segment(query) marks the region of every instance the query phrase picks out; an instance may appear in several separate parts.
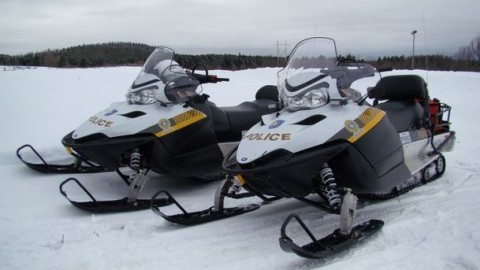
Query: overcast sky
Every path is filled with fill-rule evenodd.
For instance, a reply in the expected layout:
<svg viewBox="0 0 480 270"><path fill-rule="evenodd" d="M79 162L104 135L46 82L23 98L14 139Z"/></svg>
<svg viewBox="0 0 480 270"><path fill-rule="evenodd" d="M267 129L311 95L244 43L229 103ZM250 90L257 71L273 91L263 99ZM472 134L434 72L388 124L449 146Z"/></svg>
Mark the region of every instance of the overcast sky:
<svg viewBox="0 0 480 270"><path fill-rule="evenodd" d="M173 48L179 53L232 53L277 55L277 41L282 54L286 45L288 53L299 40L312 36L327 36L335 39L340 54L351 54L362 57L400 55L411 55L413 42L412 30L418 30L415 39L415 54L441 54L452 55L461 47L469 44L471 40L480 35L480 0L260 0L90 0L0 0L0 53L13 55L85 44L119 41L145 43L149 45L165 45Z"/></svg>

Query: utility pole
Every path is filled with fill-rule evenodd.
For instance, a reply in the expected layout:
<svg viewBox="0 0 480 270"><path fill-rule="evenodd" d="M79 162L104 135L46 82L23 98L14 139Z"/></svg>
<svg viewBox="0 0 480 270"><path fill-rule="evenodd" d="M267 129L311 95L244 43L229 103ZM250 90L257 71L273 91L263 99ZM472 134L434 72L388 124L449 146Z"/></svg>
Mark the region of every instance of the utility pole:
<svg viewBox="0 0 480 270"><path fill-rule="evenodd" d="M277 49L277 66L280 66L280 57L284 58L284 63L286 63L288 55L287 50L287 45L289 45L285 40L283 44L281 44L278 40L276 45ZM284 52L280 53L280 47L283 46L283 51Z"/></svg>
<svg viewBox="0 0 480 270"><path fill-rule="evenodd" d="M279 65L279 42L277 39L277 45L276 43L277 49L277 68Z"/></svg>
<svg viewBox="0 0 480 270"><path fill-rule="evenodd" d="M415 49L415 35L417 32L417 30L413 30L411 33L413 38L412 53L412 70L414 69L414 65Z"/></svg>

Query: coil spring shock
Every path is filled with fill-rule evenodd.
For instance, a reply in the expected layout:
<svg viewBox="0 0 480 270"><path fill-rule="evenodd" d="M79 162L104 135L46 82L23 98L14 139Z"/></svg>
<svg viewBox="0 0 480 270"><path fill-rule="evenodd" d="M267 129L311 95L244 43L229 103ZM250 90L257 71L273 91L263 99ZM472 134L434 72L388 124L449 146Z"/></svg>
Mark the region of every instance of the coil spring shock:
<svg viewBox="0 0 480 270"><path fill-rule="evenodd" d="M142 162L142 156L140 153L138 147L131 152L130 157L130 161L129 165L132 171L127 181L129 182L129 186L128 203L132 203L136 201L140 192L145 184L149 179L146 175L147 170L141 168Z"/></svg>
<svg viewBox="0 0 480 270"><path fill-rule="evenodd" d="M130 158L130 162L129 164L131 169L132 169L137 172L138 172L139 169L141 164L141 155L138 150L139 149L134 149L134 150L131 154Z"/></svg>
<svg viewBox="0 0 480 270"><path fill-rule="evenodd" d="M327 198L328 201L330 206L335 209L336 208L340 205L342 200L341 196L338 192L337 187L333 173L332 169L328 167L326 167L320 171L320 175L323 183L324 185L323 195Z"/></svg>
<svg viewBox="0 0 480 270"><path fill-rule="evenodd" d="M130 157L130 161L129 165L132 170L134 170L130 173L129 177L128 182L131 183L136 179L140 171L141 159L141 155L138 150L139 149L134 149L131 154Z"/></svg>

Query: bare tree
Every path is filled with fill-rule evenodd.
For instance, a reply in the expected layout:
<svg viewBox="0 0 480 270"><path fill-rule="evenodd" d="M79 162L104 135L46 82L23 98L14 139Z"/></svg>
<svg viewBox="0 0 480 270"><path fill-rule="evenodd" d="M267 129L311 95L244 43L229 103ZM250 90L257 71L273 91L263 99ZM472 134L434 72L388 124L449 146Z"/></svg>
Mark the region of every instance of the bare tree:
<svg viewBox="0 0 480 270"><path fill-rule="evenodd" d="M477 36L476 38L471 41L469 45L460 48L456 54L456 58L459 60L469 60L480 61L480 36Z"/></svg>

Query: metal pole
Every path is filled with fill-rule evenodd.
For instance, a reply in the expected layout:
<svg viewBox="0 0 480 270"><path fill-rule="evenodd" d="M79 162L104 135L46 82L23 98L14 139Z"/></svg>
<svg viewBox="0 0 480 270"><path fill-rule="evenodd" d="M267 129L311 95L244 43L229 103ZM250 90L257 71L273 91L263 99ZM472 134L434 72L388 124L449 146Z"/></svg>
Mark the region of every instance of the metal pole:
<svg viewBox="0 0 480 270"><path fill-rule="evenodd" d="M415 49L415 35L417 32L417 30L415 30L411 32L413 39L412 54L412 70L414 69L414 65Z"/></svg>
<svg viewBox="0 0 480 270"><path fill-rule="evenodd" d="M277 49L277 68L279 65L279 59L280 55L279 50L279 42L277 39L277 45L276 43Z"/></svg>

